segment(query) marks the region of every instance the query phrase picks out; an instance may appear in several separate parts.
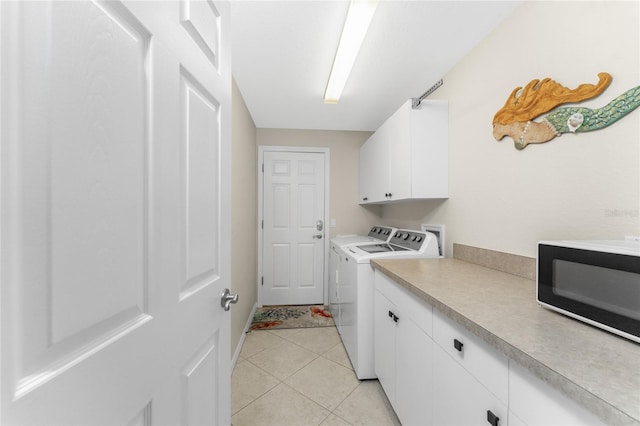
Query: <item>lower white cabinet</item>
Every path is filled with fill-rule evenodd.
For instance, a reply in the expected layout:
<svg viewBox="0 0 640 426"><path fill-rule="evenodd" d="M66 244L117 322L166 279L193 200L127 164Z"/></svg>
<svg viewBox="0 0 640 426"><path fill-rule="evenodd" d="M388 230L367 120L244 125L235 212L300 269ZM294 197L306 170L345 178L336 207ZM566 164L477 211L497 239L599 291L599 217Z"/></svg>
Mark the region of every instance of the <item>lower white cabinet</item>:
<svg viewBox="0 0 640 426"><path fill-rule="evenodd" d="M432 366L433 342L414 322L410 317L406 318L400 317L396 338L398 345L396 354L396 400L397 414L403 425L427 425L432 423L432 402L433 388L431 384L432 378Z"/></svg>
<svg viewBox="0 0 640 426"><path fill-rule="evenodd" d="M604 423L589 411L496 350L477 336L412 294L376 269L374 279L375 288L374 305L374 343L375 371L391 404L403 425L492 425L496 426L553 425L604 425Z"/></svg>
<svg viewBox="0 0 640 426"><path fill-rule="evenodd" d="M433 385L435 389L433 407L433 425L485 425L492 424L496 426L507 425L507 405L501 401L455 360L441 347L434 345L434 366Z"/></svg>
<svg viewBox="0 0 640 426"><path fill-rule="evenodd" d="M509 426L531 425L605 425L602 421L590 412L580 405L532 374L527 370L514 362L510 363Z"/></svg>
<svg viewBox="0 0 640 426"><path fill-rule="evenodd" d="M433 310L434 363L433 387L438 390L434 394L434 404L433 425L460 425L464 424L485 425L491 424L495 426L507 425L508 405L508 358L498 353L475 335L449 319L437 310Z"/></svg>
<svg viewBox="0 0 640 426"><path fill-rule="evenodd" d="M508 375L509 363L507 357L499 353L492 347L477 336L457 323L451 320L438 310L433 310L433 339L437 345L474 378L506 405L508 401Z"/></svg>
<svg viewBox="0 0 640 426"><path fill-rule="evenodd" d="M392 405L396 408L396 363L397 343L396 333L397 325L393 320L393 312L397 310L396 306L392 303L376 288L374 296L374 348L375 372L379 381ZM376 282L380 278L376 274Z"/></svg>
<svg viewBox="0 0 640 426"><path fill-rule="evenodd" d="M423 330L425 313L431 314L431 307L426 304L416 307L417 301L383 274L375 272L374 319L375 334L374 339L375 370L381 384L399 419L403 425L428 425L432 423L431 417L433 396L432 377L432 360L433 342L428 334ZM411 311L418 311L414 316Z"/></svg>

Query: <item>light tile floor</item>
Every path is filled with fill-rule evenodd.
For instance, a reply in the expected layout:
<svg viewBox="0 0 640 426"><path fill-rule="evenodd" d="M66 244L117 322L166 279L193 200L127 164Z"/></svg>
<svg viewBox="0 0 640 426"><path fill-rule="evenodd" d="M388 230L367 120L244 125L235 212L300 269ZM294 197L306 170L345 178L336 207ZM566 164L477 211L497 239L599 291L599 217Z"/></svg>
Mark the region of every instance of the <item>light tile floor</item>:
<svg viewBox="0 0 640 426"><path fill-rule="evenodd" d="M345 350L335 327L309 328L253 331L248 333L232 376L232 422L234 426L261 425L369 425L381 426L401 425L377 380L360 381L356 378Z"/></svg>

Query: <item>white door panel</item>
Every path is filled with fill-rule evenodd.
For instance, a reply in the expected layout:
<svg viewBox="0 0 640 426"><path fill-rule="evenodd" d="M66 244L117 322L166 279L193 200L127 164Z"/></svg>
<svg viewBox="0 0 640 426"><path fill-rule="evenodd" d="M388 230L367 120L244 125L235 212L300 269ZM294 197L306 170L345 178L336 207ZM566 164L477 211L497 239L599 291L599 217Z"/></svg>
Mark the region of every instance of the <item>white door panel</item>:
<svg viewBox="0 0 640 426"><path fill-rule="evenodd" d="M0 364L1 381L0 424L149 424L153 423L220 424L229 423L229 316L220 305L221 290L229 286L229 192L230 84L228 4L208 2L104 2L76 1L68 2L1 2L0 7L1 30L2 100L0 279L2 326Z"/></svg>
<svg viewBox="0 0 640 426"><path fill-rule="evenodd" d="M264 218L262 264L263 268L262 303L268 305L317 304L323 303L324 291L324 266L325 166L325 158L323 153L302 152L278 152L264 151L263 202L263 220ZM322 230L317 229L317 221L323 221Z"/></svg>

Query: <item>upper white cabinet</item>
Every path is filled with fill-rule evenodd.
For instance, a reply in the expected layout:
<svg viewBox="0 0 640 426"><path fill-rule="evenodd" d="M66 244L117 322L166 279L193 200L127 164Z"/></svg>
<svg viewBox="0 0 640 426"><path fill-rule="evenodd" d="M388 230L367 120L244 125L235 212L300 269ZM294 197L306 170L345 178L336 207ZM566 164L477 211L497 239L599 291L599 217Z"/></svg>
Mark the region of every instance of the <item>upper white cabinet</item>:
<svg viewBox="0 0 640 426"><path fill-rule="evenodd" d="M360 203L374 202L373 194L379 194L377 202L384 200L383 191L379 189L387 186L389 162L387 156L386 144L383 144L381 133L376 132L360 147L359 174L359 197Z"/></svg>
<svg viewBox="0 0 640 426"><path fill-rule="evenodd" d="M381 203L413 199L448 198L448 102L440 100L424 100L418 109L412 109L412 101L408 99L360 148L359 200L360 204L373 203Z"/></svg>

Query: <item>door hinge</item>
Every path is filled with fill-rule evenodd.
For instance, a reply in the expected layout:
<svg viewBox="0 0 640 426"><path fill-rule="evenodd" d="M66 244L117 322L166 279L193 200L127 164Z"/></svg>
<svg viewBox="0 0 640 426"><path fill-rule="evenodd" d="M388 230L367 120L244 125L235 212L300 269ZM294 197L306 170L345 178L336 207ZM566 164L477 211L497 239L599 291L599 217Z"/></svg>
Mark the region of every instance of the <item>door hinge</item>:
<svg viewBox="0 0 640 426"><path fill-rule="evenodd" d="M264 173L264 163L262 163L262 173Z"/></svg>
<svg viewBox="0 0 640 426"><path fill-rule="evenodd" d="M264 229L264 220L262 220L261 223L261 228Z"/></svg>
<svg viewBox="0 0 640 426"><path fill-rule="evenodd" d="M261 277L261 284L263 287L264 283L264 277Z"/></svg>

